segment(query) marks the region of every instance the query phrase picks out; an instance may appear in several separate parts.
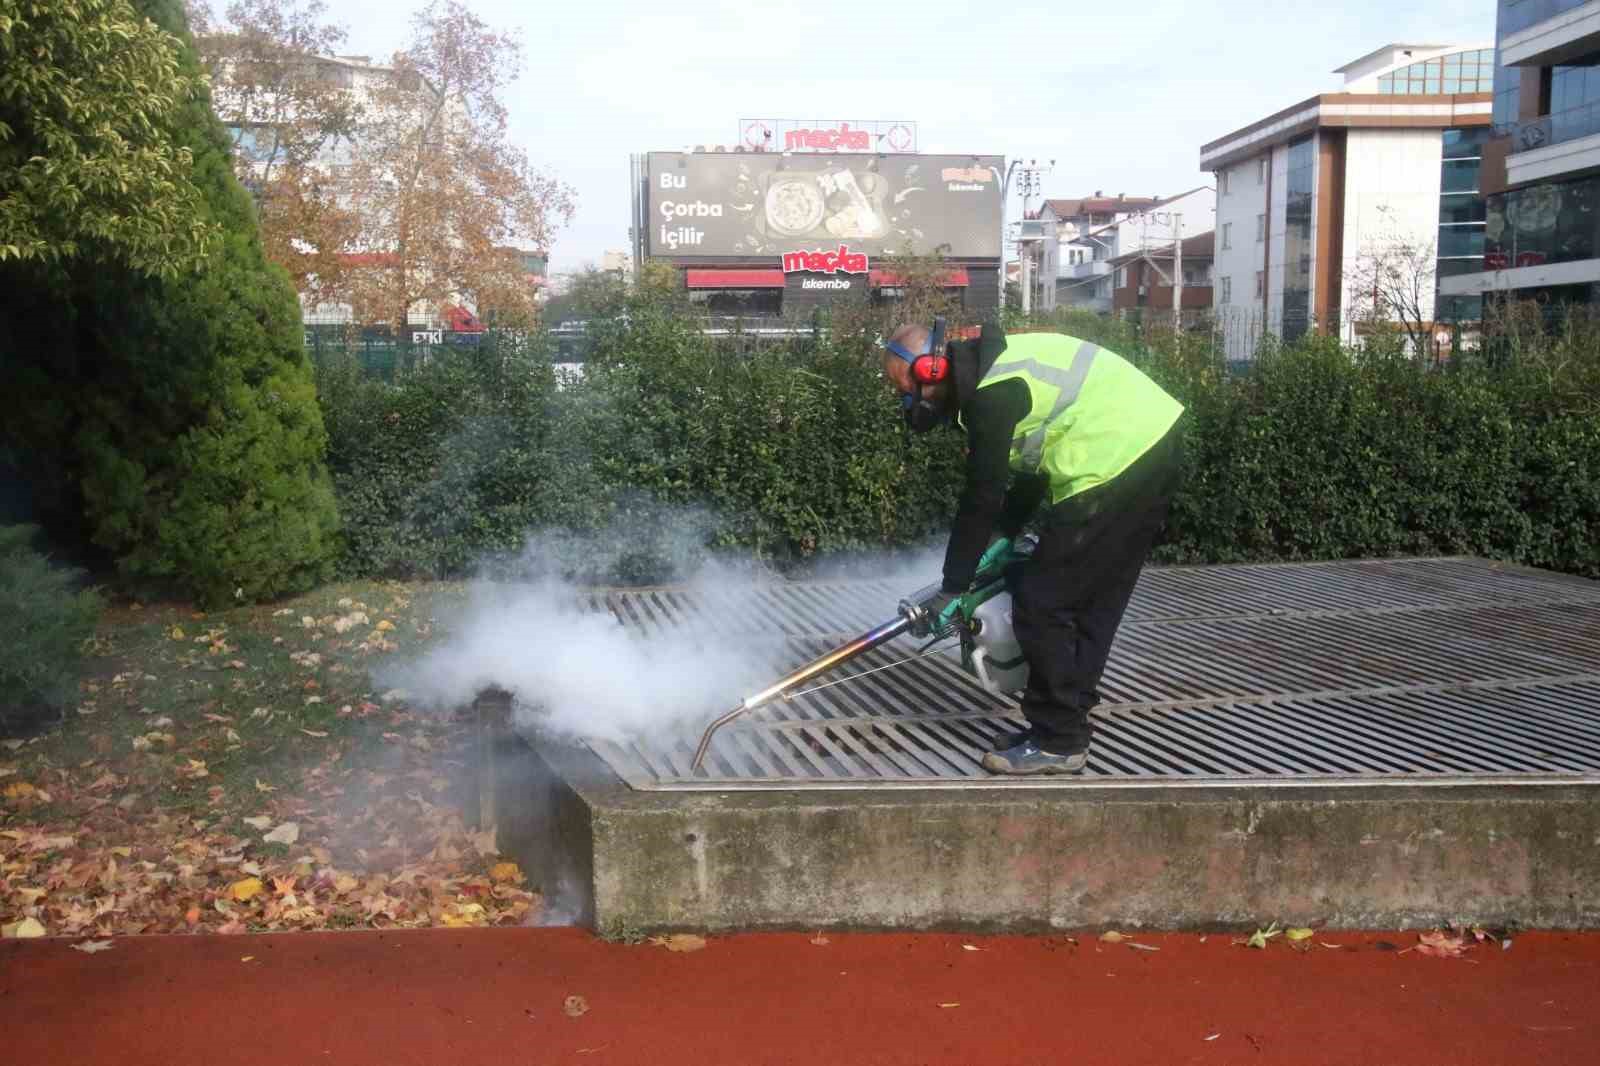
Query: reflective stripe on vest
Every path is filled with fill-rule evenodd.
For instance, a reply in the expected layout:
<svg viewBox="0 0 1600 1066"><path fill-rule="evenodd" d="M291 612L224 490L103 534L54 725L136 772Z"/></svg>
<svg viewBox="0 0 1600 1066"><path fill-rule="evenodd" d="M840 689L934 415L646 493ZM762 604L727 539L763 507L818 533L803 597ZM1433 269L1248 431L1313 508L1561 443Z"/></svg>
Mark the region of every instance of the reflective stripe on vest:
<svg viewBox="0 0 1600 1066"><path fill-rule="evenodd" d="M1053 423L1076 401L1090 370L1099 346L1089 342L1083 342L1066 370L1044 364L1034 359L1019 360L998 365L993 369L1007 374L1017 371L1022 371L1058 389L1058 394L1051 411L1040 424L1022 438L1019 451L1027 470L1036 471L1041 463L1047 433Z"/></svg>

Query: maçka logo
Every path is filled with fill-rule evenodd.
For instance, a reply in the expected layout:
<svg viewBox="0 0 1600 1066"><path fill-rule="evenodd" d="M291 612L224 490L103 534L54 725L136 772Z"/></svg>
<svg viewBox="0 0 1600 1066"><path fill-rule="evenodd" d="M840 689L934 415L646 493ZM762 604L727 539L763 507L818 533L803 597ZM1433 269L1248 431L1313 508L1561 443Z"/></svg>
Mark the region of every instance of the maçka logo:
<svg viewBox="0 0 1600 1066"><path fill-rule="evenodd" d="M800 272L823 273L827 274L844 273L860 274L868 272L868 257L866 253L852 252L842 243L837 250L798 251L783 253L782 262L784 273Z"/></svg>

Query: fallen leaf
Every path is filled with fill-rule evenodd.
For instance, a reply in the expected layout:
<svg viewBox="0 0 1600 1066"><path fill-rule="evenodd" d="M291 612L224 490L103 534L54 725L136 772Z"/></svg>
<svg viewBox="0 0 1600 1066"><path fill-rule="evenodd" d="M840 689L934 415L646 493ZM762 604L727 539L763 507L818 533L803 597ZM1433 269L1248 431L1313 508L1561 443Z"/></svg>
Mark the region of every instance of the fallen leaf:
<svg viewBox="0 0 1600 1066"><path fill-rule="evenodd" d="M185 639L185 634L181 626L173 626L169 633L170 639L177 641L181 641Z"/></svg>
<svg viewBox="0 0 1600 1066"><path fill-rule="evenodd" d="M242 956L240 960L242 962L248 962L253 960L256 957L252 955Z"/></svg>
<svg viewBox="0 0 1600 1066"><path fill-rule="evenodd" d="M5 787L2 793L8 800L16 801L31 797L35 791L34 786L26 782L15 782Z"/></svg>
<svg viewBox="0 0 1600 1066"><path fill-rule="evenodd" d="M112 940L91 940L72 945L72 949L88 954L92 954L110 950L114 947Z"/></svg>
<svg viewBox="0 0 1600 1066"><path fill-rule="evenodd" d="M263 841L273 843L280 843L286 845L292 845L298 841L299 835L299 825L294 822L285 822L270 832L264 835Z"/></svg>
<svg viewBox="0 0 1600 1066"><path fill-rule="evenodd" d="M960 1002L942 1002L937 1005L941 1008L956 1008L960 1006Z"/></svg>
<svg viewBox="0 0 1600 1066"><path fill-rule="evenodd" d="M690 934L675 934L667 937L652 937L650 942L664 947L673 952L691 952L701 950L707 946L706 940L698 935Z"/></svg>
<svg viewBox="0 0 1600 1066"><path fill-rule="evenodd" d="M513 862L501 862L495 864L490 871L490 876L493 881L502 883L511 882L519 882L523 879L523 875L517 863Z"/></svg>
<svg viewBox="0 0 1600 1066"><path fill-rule="evenodd" d="M1151 952L1156 952L1160 950L1159 947L1130 941L1126 943L1129 948Z"/></svg>
<svg viewBox="0 0 1600 1066"><path fill-rule="evenodd" d="M968 944L963 944L962 949L966 951L970 951L974 952L982 950L974 945Z"/></svg>
<svg viewBox="0 0 1600 1066"><path fill-rule="evenodd" d="M1301 941L1311 938L1314 934L1314 930L1302 927L1288 928L1284 932L1285 938L1290 941Z"/></svg>
<svg viewBox="0 0 1600 1066"><path fill-rule="evenodd" d="M815 937L809 939L811 944L819 946L824 946L830 943L829 938L825 937L819 931Z"/></svg>
<svg viewBox="0 0 1600 1066"><path fill-rule="evenodd" d="M1221 1034L1220 1032L1208 1035L1202 1039L1206 1042L1213 1041L1219 1038Z"/></svg>
<svg viewBox="0 0 1600 1066"><path fill-rule="evenodd" d="M1111 943L1121 943L1129 939L1128 937L1115 930L1109 930L1101 934L1099 938L1102 942Z"/></svg>
<svg viewBox="0 0 1600 1066"><path fill-rule="evenodd" d="M276 787L267 784L258 778L255 781L255 787L258 792L267 793L276 791Z"/></svg>
<svg viewBox="0 0 1600 1066"><path fill-rule="evenodd" d="M576 1018L588 1012L590 1008L586 998L580 995L569 995L564 1001L563 1008L566 1014L570 1017Z"/></svg>
<svg viewBox="0 0 1600 1066"><path fill-rule="evenodd" d="M1274 922L1265 929L1257 929L1244 943L1249 947L1259 949L1266 949L1268 940L1279 935L1282 931L1277 928L1278 923Z"/></svg>
<svg viewBox="0 0 1600 1066"><path fill-rule="evenodd" d="M316 738L326 738L329 734L323 731L315 731L303 728L299 731L309 736Z"/></svg>
<svg viewBox="0 0 1600 1066"><path fill-rule="evenodd" d="M252 876L235 882L229 886L228 893L235 900L241 902L247 902L263 891L264 885L260 878Z"/></svg>
<svg viewBox="0 0 1600 1066"><path fill-rule="evenodd" d="M1329 949L1340 949L1344 946L1339 944L1326 942L1319 942L1320 946Z"/></svg>
<svg viewBox="0 0 1600 1066"><path fill-rule="evenodd" d="M375 627L378 632L389 632L394 630L395 626L387 620L381 620Z"/></svg>
<svg viewBox="0 0 1600 1066"><path fill-rule="evenodd" d="M28 917L16 922L0 927L0 936L11 938L36 938L45 936L47 932L46 928L33 917Z"/></svg>
<svg viewBox="0 0 1600 1066"><path fill-rule="evenodd" d="M1463 938L1451 936L1443 931L1429 931L1431 932L1419 934L1419 942L1414 949L1420 954L1444 958L1462 957L1466 944Z"/></svg>
<svg viewBox="0 0 1600 1066"><path fill-rule="evenodd" d="M208 777L210 772L204 760L186 759L187 765L177 770L178 776L190 779L198 779Z"/></svg>

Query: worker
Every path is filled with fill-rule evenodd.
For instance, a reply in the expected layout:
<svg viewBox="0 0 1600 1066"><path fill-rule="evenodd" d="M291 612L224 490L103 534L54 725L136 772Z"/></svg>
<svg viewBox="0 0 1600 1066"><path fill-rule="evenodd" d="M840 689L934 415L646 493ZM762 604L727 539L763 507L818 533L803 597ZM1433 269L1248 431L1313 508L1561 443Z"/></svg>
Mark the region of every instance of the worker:
<svg viewBox="0 0 1600 1066"><path fill-rule="evenodd" d="M943 322L933 328L917 323L901 325L883 344L883 371L901 395L906 421L917 433L952 424L967 434L966 474L944 557L942 591L929 613L946 624L981 566L1010 555L1012 542L1045 502L1036 527L1039 539L1031 556L1008 571L1015 634L1030 670L1020 707L1029 729L1001 737L981 765L999 775L1080 773L1087 763L1092 731L1089 713L1099 700L1097 689L1113 641L1142 568L1164 524L1181 470L1181 405L1131 363L1106 348L1059 332L1006 335L995 325L985 325L977 338L942 344Z"/></svg>

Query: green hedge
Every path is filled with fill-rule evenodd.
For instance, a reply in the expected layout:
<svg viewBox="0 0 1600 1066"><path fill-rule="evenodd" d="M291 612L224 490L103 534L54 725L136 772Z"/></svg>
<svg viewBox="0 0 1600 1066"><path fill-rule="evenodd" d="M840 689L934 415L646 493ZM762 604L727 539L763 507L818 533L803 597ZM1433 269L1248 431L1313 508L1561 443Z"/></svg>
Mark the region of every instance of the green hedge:
<svg viewBox="0 0 1600 1066"><path fill-rule="evenodd" d="M39 530L30 526L0 526L0 610L8 620L6 640L0 642L0 736L9 737L29 732L56 718L76 695L84 656L84 644L93 636L102 605L97 592L79 587L77 573L56 567L32 548Z"/></svg>
<svg viewBox="0 0 1600 1066"><path fill-rule="evenodd" d="M581 381L559 389L538 346L444 357L392 386L363 381L353 367L323 366L321 388L352 573L447 575L514 554L529 533L605 532L609 542L567 538L569 569L596 580L659 580L687 553L722 549L786 566L838 553L919 544L944 533L960 482L964 443L955 431L908 437L872 352L858 331L741 354L700 336L693 322L667 306L644 302L591 322L593 350ZM1507 366L1459 365L1446 371L1422 367L1380 344L1358 354L1316 337L1289 349L1266 351L1248 374L1228 374L1204 343L1151 342L1120 323L1080 317L1071 326L1133 357L1188 407L1187 477L1158 559L1186 563L1468 553L1600 577L1600 426L1593 349L1543 352Z"/></svg>

